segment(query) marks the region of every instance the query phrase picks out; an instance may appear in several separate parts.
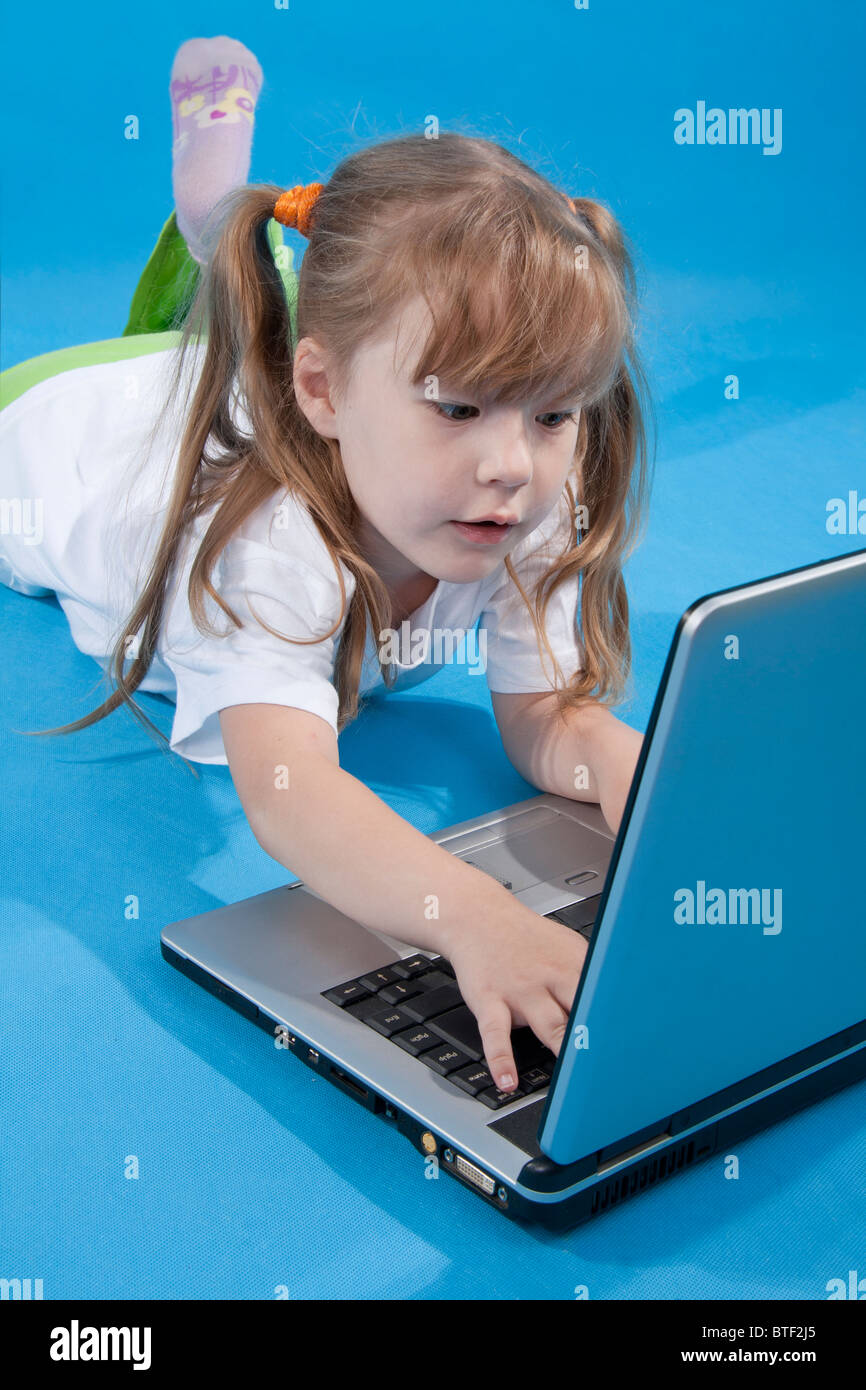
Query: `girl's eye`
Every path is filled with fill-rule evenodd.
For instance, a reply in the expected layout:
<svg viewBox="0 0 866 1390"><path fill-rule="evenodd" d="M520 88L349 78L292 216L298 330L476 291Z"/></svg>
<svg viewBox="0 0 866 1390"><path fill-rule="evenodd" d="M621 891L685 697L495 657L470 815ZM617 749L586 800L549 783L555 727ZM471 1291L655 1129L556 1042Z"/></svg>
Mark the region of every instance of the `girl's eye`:
<svg viewBox="0 0 866 1390"><path fill-rule="evenodd" d="M567 421L574 422L577 411L569 412L545 412L539 419L554 417L556 423L544 427L552 430L558 429ZM432 408L438 412L459 411L476 411L475 407L463 404L438 401L428 401ZM446 413L445 418L461 424L469 417L465 416L459 417Z"/></svg>
<svg viewBox="0 0 866 1390"><path fill-rule="evenodd" d="M553 429L560 428L565 421L573 422L576 417L576 412L545 412L546 416L559 416L558 424L548 427Z"/></svg>
<svg viewBox="0 0 866 1390"><path fill-rule="evenodd" d="M471 411L477 408L464 404L443 402L439 401L429 401L434 410L441 411L455 410L458 411ZM459 423L463 422L467 417L458 418L452 415L446 414L445 419L454 420Z"/></svg>

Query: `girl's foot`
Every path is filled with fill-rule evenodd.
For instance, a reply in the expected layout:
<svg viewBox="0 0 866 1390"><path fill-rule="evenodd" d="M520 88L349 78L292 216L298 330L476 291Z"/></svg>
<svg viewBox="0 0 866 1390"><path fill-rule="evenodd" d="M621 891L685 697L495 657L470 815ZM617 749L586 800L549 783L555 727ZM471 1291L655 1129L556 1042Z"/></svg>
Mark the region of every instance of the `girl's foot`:
<svg viewBox="0 0 866 1390"><path fill-rule="evenodd" d="M211 38L194 38L183 43L175 55L171 71L170 90L173 124L173 158L172 181L177 223L195 260L202 264L206 257L201 238L207 218L221 197L232 188L248 181L255 107L264 76L256 57L240 42L224 35Z"/></svg>

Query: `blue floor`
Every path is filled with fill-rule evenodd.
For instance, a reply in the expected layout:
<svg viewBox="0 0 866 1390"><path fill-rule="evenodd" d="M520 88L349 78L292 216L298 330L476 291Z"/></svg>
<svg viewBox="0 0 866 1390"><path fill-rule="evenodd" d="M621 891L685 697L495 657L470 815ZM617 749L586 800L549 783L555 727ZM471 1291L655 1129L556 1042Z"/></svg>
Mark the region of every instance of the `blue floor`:
<svg viewBox="0 0 866 1390"><path fill-rule="evenodd" d="M656 405L658 448L650 525L627 570L635 646L633 697L618 713L643 730L680 612L703 593L866 546L864 535L827 533L828 500L866 489L864 458L862 176L855 177L863 126L854 64L864 36L862 9L738 1L696 13L671 5L464 4L409 11L383 3L381 19L347 1L277 10L155 1L132 53L118 35L109 6L93 5L84 34L73 10L7 15L10 50L39 53L39 101L26 62L9 66L6 104L29 114L4 150L2 367L57 347L119 335L138 274L171 207L168 71L174 51L187 36L232 33L254 50L265 69L250 179L292 184L322 177L358 143L420 127L428 115L505 143L570 192L602 198L623 221L636 249L643 292L642 342ZM126 712L62 740L23 739L15 730L54 727L98 704L97 665L74 648L57 602L0 589L0 753L5 771L0 861L3 1126L0 1154L0 1277L43 1278L45 1298L289 1298L572 1299L583 1284L592 1298L827 1298L826 1283L861 1265L866 1222L862 1083L737 1146L741 1178L731 1183L713 1161L565 1236L511 1225L450 1179L425 1180L423 1158L398 1136L161 961L158 933L166 923L275 887L289 877L253 840L226 768L199 767L200 781L158 749ZM412 693L378 699L341 738L341 762L423 832L533 793L505 759L484 683L453 667ZM784 147L773 157L754 147L679 147L672 138L674 109L706 104L783 109ZM141 707L168 733L172 706L145 695ZM138 115L140 140L123 140L123 120ZM725 400L724 381L739 377L739 400Z"/></svg>

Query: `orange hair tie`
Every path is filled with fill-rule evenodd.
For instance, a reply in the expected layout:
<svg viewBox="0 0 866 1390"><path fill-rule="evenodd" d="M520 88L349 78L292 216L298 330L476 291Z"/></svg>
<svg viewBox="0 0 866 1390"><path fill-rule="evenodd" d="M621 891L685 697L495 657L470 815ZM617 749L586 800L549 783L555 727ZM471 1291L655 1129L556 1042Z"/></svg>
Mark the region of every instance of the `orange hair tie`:
<svg viewBox="0 0 866 1390"><path fill-rule="evenodd" d="M278 197L273 212L274 218L286 226L297 229L305 238L310 236L312 214L318 197L325 185L315 182L308 185L298 185L286 190Z"/></svg>
<svg viewBox="0 0 866 1390"><path fill-rule="evenodd" d="M572 212L576 215L577 211L574 199L567 195L566 193L561 194L569 206Z"/></svg>

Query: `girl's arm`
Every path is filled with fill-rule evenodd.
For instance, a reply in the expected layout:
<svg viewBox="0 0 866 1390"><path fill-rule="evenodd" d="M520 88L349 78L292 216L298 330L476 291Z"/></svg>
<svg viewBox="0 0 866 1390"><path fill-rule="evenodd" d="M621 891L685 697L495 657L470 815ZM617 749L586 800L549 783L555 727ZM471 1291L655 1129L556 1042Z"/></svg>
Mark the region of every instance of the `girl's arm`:
<svg viewBox="0 0 866 1390"><path fill-rule="evenodd" d="M476 1016L488 1067L500 1089L513 1089L517 1075L510 1039L511 1028L528 1024L539 1039L555 1053L559 1050L586 952L583 936L530 910L492 877L450 853L399 816L361 781L339 767L337 740L331 726L317 715L277 704L231 706L219 712L223 738L234 783L254 834L262 848L330 904L360 924L445 956L453 964L464 1000Z"/></svg>
<svg viewBox="0 0 866 1390"><path fill-rule="evenodd" d="M559 717L553 692L519 694L491 692L494 713L508 758L525 779L540 789L574 799L597 801L612 832L618 830L644 738L598 703L589 703L578 709L570 709Z"/></svg>

